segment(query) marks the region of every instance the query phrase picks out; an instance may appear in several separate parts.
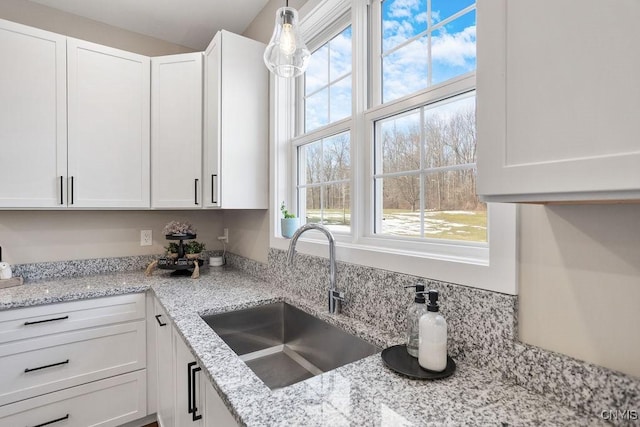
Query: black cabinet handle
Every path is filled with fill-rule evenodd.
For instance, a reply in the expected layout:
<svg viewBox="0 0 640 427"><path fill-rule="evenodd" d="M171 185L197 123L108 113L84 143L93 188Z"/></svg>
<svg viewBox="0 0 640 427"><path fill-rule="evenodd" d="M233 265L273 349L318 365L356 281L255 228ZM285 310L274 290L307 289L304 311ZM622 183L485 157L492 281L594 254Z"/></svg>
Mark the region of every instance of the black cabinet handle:
<svg viewBox="0 0 640 427"><path fill-rule="evenodd" d="M201 419L203 415L198 415L197 413L198 409L196 406L196 373L202 369L200 367L196 367L192 369L191 373L192 377L191 380L192 392L193 404L192 421L196 421Z"/></svg>
<svg viewBox="0 0 640 427"><path fill-rule="evenodd" d="M63 176L60 176L60 204L62 205L64 204L63 193Z"/></svg>
<svg viewBox="0 0 640 427"><path fill-rule="evenodd" d="M71 193L70 204L73 204L74 202L74 178L75 177L71 176Z"/></svg>
<svg viewBox="0 0 640 427"><path fill-rule="evenodd" d="M197 195L198 189L198 185L199 179L196 178L194 181L195 181L194 188L194 193L195 205L198 205L198 193Z"/></svg>
<svg viewBox="0 0 640 427"><path fill-rule="evenodd" d="M35 371L48 368L62 365L67 364L69 363L69 359L65 360L65 361L52 364L38 367L34 368L27 368L23 371L26 373Z"/></svg>
<svg viewBox="0 0 640 427"><path fill-rule="evenodd" d="M44 323L63 320L70 318L69 317L67 314L66 316L55 318L48 319L36 321L28 321L24 322L25 327L26 326Z"/></svg>
<svg viewBox="0 0 640 427"><path fill-rule="evenodd" d="M218 175L215 174L211 175L211 199L213 204L217 204L217 200L214 199L214 187L215 189L214 181L214 177L217 178L217 176Z"/></svg>
<svg viewBox="0 0 640 427"><path fill-rule="evenodd" d="M164 323L160 320L161 314L157 315L155 315L155 317L160 327L166 326L166 323Z"/></svg>
<svg viewBox="0 0 640 427"><path fill-rule="evenodd" d="M55 423L69 419L69 414L64 415L66 416L60 418L43 423L33 426L34 427L42 427Z"/></svg>
<svg viewBox="0 0 640 427"><path fill-rule="evenodd" d="M202 415L197 414L198 409L196 406L196 373L202 369L197 366L197 362L191 362L187 364L188 395L188 413L192 414L192 421L196 421L201 419Z"/></svg>
<svg viewBox="0 0 640 427"><path fill-rule="evenodd" d="M194 398L193 400L192 389L192 380L191 373L192 367L196 365L198 363L194 362L191 362L187 364L187 368L188 396L188 413L191 414L194 412L193 406Z"/></svg>

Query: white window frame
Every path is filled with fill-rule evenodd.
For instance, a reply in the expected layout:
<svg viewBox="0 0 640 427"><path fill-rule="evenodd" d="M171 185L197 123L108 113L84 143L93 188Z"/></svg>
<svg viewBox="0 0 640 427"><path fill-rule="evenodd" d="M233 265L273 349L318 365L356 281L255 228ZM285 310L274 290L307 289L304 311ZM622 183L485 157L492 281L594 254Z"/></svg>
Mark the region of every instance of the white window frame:
<svg viewBox="0 0 640 427"><path fill-rule="evenodd" d="M511 204L488 204L488 245L460 244L451 241L420 243L417 247L406 240L372 236L372 191L373 178L372 135L374 119L388 115L391 108L414 108L430 101L451 96L453 88L475 86L475 73L467 74L389 103L368 108L368 101L379 99L380 94L373 94L368 83L368 7L376 8L381 0L371 0L372 6L361 0L322 0L318 2L308 2L300 9L302 34L306 41L325 31L327 22L332 23L350 10L354 46L352 54L352 91L353 117L327 126L338 130L347 120L351 122L351 235L336 235L338 260L351 263L439 280L513 295L517 294L517 207ZM290 210L296 211L297 154L292 142L296 128L296 113L295 82L271 75L270 189L271 193L270 218L270 247L283 250L288 249L290 240L280 237L280 203L284 200ZM321 234L306 233L297 246L299 252L327 258L327 241ZM375 65L371 63L372 76L376 76ZM371 37L377 37L373 29Z"/></svg>

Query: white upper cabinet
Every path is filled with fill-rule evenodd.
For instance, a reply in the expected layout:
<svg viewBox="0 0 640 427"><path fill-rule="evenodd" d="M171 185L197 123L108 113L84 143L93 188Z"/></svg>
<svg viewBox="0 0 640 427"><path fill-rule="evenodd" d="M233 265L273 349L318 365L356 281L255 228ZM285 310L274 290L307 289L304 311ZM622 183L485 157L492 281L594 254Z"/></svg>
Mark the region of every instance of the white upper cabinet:
<svg viewBox="0 0 640 427"><path fill-rule="evenodd" d="M640 21L640 2L633 0L613 2L597 0L550 0L528 1L478 0L477 128L478 132L478 192L486 201L531 202L622 200L640 199L640 50L638 46L637 26Z"/></svg>
<svg viewBox="0 0 640 427"><path fill-rule="evenodd" d="M151 117L152 200L151 204L153 208L198 208L202 206L202 65L202 52L152 58L152 74Z"/></svg>
<svg viewBox="0 0 640 427"><path fill-rule="evenodd" d="M101 207L128 208L149 208L150 201L150 58L80 40L67 38L68 82L68 148L69 206L87 208Z"/></svg>
<svg viewBox="0 0 640 427"><path fill-rule="evenodd" d="M204 107L204 206L231 209L268 209L268 73L262 58L265 46L260 43L226 31L219 31L205 52Z"/></svg>
<svg viewBox="0 0 640 427"><path fill-rule="evenodd" d="M66 88L66 37L6 21L0 19L0 49L3 59L0 69L0 102L2 106L0 119L0 207L32 207L47 208L58 207L66 205L67 145Z"/></svg>

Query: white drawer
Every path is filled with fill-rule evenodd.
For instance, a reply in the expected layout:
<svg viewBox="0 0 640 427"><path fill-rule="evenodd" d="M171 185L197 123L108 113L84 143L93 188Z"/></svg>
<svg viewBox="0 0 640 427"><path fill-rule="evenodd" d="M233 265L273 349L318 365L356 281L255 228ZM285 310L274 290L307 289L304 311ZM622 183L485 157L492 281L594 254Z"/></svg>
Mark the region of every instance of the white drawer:
<svg viewBox="0 0 640 427"><path fill-rule="evenodd" d="M119 426L124 423L146 417L146 369L134 372L121 375L25 400L12 404L0 407L0 427L31 426L42 425L56 420L60 420L46 425L53 427Z"/></svg>
<svg viewBox="0 0 640 427"><path fill-rule="evenodd" d="M62 332L141 319L145 319L145 293L139 293L116 296L22 308L0 311L0 344L22 339Z"/></svg>
<svg viewBox="0 0 640 427"><path fill-rule="evenodd" d="M146 335L145 320L68 332L13 342L0 345L0 406L5 404L108 377L145 368L146 364Z"/></svg>

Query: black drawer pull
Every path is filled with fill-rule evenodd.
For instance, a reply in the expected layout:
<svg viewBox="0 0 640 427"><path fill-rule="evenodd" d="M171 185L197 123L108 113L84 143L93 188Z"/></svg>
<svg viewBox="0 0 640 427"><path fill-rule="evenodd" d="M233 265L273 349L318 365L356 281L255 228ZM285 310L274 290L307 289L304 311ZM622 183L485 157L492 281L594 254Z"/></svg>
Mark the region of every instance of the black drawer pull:
<svg viewBox="0 0 640 427"><path fill-rule="evenodd" d="M157 315L155 315L155 317L159 325L159 326L163 327L161 326L166 326L166 323L164 323L160 320L161 314Z"/></svg>
<svg viewBox="0 0 640 427"><path fill-rule="evenodd" d="M196 395L196 388L197 384L196 379L196 373L202 369L200 367L196 366L196 362L189 363L189 367L193 367L190 373L191 375L190 386L191 384L191 398L193 402L192 406L190 407L190 411L192 415L192 421L197 421L201 419L202 415L197 414L198 410L196 403L197 398Z"/></svg>
<svg viewBox="0 0 640 427"><path fill-rule="evenodd" d="M71 176L71 197L70 204L74 204L74 178L75 177Z"/></svg>
<svg viewBox="0 0 640 427"><path fill-rule="evenodd" d="M67 315L62 317L56 318L48 319L36 321L28 321L24 322L25 327L26 326L31 325L38 324L55 321L64 320L69 318L69 316Z"/></svg>
<svg viewBox="0 0 640 427"><path fill-rule="evenodd" d="M27 368L23 371L26 373L35 371L48 368L62 365L67 364L69 363L69 359L65 360L65 361L48 365L43 366L35 368Z"/></svg>
<svg viewBox="0 0 640 427"><path fill-rule="evenodd" d="M198 185L199 179L195 179L194 192L195 205L198 205Z"/></svg>
<svg viewBox="0 0 640 427"><path fill-rule="evenodd" d="M33 426L34 427L43 427L51 424L69 419L69 414L64 415L66 416L53 420L40 424Z"/></svg>
<svg viewBox="0 0 640 427"><path fill-rule="evenodd" d="M64 204L63 193L63 176L60 176L60 204L62 205Z"/></svg>

